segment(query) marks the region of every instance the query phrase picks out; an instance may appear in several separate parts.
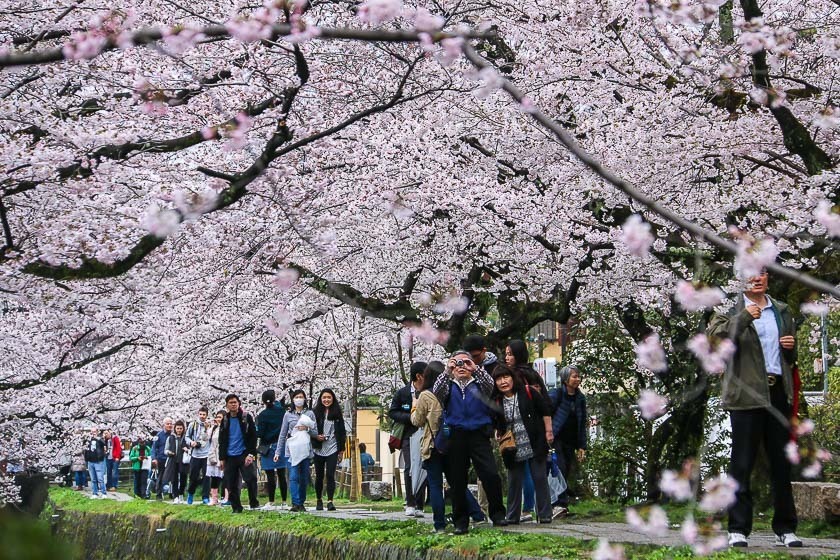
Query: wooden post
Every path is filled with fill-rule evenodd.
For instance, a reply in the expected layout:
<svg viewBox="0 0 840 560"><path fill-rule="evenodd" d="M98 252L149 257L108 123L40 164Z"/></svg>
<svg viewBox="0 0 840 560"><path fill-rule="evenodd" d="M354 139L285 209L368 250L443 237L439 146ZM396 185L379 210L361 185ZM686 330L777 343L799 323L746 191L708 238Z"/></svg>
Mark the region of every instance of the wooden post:
<svg viewBox="0 0 840 560"><path fill-rule="evenodd" d="M362 497L362 475L360 457L358 450L358 441L355 436L351 436L348 440L348 444L350 449L350 501L360 501Z"/></svg>

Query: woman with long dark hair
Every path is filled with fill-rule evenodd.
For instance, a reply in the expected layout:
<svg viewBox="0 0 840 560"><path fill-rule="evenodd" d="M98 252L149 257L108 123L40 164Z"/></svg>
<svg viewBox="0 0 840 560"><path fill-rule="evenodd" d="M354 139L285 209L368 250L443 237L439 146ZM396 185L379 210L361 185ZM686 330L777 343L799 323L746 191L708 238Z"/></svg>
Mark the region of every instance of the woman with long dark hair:
<svg viewBox="0 0 840 560"><path fill-rule="evenodd" d="M547 478L547 463L550 441L543 418L549 414L544 400L510 368L506 366L497 366L493 371L494 386L493 396L504 416L504 427L513 437L515 448L505 459L508 475L507 518L509 524L519 524L521 515L523 478L526 469L530 471L535 486L538 518L540 523L552 523L552 509Z"/></svg>
<svg viewBox="0 0 840 560"><path fill-rule="evenodd" d="M275 462L274 458L277 450L277 441L285 415L285 411L281 404L276 402L276 395L274 390L269 389L263 392L261 400L265 407L256 417L256 428L259 439L258 452L260 456L261 467L266 476L266 489L269 501L261 509L269 510L276 509L274 505L277 485L280 490L282 501L280 509L285 509L287 498L286 472L287 462L283 453L279 454L280 460Z"/></svg>
<svg viewBox="0 0 840 560"><path fill-rule="evenodd" d="M307 402L306 393L300 388L291 393L293 407L284 416L275 451L274 461L279 463L281 452L290 458L290 486L292 506L290 512L306 512L304 505L309 477L309 468L311 459L313 456L310 443L308 455L298 461L294 458L289 448L289 442L296 432L306 430L311 438L318 436L314 413L307 408ZM308 428L300 419L305 416L309 418L312 427Z"/></svg>
<svg viewBox="0 0 840 560"><path fill-rule="evenodd" d="M177 420L174 426L173 433L169 435L166 444L165 453L167 457L166 465L164 473L163 483L170 483L170 493L173 498L173 502L178 504L182 502L182 495L186 488L187 478L189 470L189 462L184 463L184 453L188 449L185 437L185 422L182 420Z"/></svg>
<svg viewBox="0 0 840 560"><path fill-rule="evenodd" d="M346 429L341 408L332 389L326 388L320 392L314 408L316 423L317 435L313 440L313 444L315 475L315 488L317 500L316 509L320 511L324 509L322 498L323 494L325 474L326 474L327 510L335 511L333 500L335 489L335 476L337 464L341 461L346 441Z"/></svg>

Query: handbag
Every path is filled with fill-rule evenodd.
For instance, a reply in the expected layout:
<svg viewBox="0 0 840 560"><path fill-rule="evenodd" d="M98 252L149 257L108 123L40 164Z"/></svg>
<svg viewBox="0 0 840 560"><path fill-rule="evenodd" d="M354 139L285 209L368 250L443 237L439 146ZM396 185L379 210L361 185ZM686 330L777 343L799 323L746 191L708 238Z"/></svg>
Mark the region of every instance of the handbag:
<svg viewBox="0 0 840 560"><path fill-rule="evenodd" d="M189 464L191 461L192 451L190 450L185 450L183 453L181 463L184 464Z"/></svg>
<svg viewBox="0 0 840 560"><path fill-rule="evenodd" d="M440 427L433 440L434 446L438 453L444 455L448 453L450 442L451 428L445 420L443 420Z"/></svg>
<svg viewBox="0 0 840 560"><path fill-rule="evenodd" d="M261 443L257 448L258 454L264 457L268 457L269 455L271 445L269 444Z"/></svg>
<svg viewBox="0 0 840 560"><path fill-rule="evenodd" d="M402 448L402 437L404 432L405 426L402 424L393 421L391 429L391 434L388 441L388 446L391 453Z"/></svg>
<svg viewBox="0 0 840 560"><path fill-rule="evenodd" d="M508 429L503 435L498 438L499 449L501 454L516 452L516 444L514 436L512 430Z"/></svg>

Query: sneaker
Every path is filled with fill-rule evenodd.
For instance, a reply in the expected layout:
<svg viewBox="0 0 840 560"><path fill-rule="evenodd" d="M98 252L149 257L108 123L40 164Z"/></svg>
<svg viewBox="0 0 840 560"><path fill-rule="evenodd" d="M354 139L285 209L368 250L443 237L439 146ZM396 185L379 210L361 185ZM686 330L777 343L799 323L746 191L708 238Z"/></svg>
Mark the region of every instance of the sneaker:
<svg viewBox="0 0 840 560"><path fill-rule="evenodd" d="M568 516L569 512L568 508L561 506L554 506L552 512L552 519Z"/></svg>
<svg viewBox="0 0 840 560"><path fill-rule="evenodd" d="M411 517L415 516L416 510L414 507L405 507L405 515L409 517Z"/></svg>
<svg viewBox="0 0 840 560"><path fill-rule="evenodd" d="M271 511L275 509L276 509L273 503L272 502L268 502L263 506L259 509L266 511Z"/></svg>
<svg viewBox="0 0 840 560"><path fill-rule="evenodd" d="M776 546L793 547L798 548L803 546L802 541L793 533L786 533L779 535L777 535ZM731 543L731 536L730 541Z"/></svg>
<svg viewBox="0 0 840 560"><path fill-rule="evenodd" d="M182 502L180 497L175 497L172 502L174 504L181 504Z"/></svg>
<svg viewBox="0 0 840 560"><path fill-rule="evenodd" d="M493 520L491 524L495 527L504 527L509 525L508 520L504 518L499 518L501 519Z"/></svg>
<svg viewBox="0 0 840 560"><path fill-rule="evenodd" d="M424 518L424 513L422 509L415 509L414 517L417 518Z"/></svg>
<svg viewBox="0 0 840 560"><path fill-rule="evenodd" d="M327 504L327 510L330 511L336 511L336 508L332 501L329 501Z"/></svg>
<svg viewBox="0 0 840 560"><path fill-rule="evenodd" d="M316 503L316 510L319 511L323 511L324 509L324 505L322 500L320 499L318 499Z"/></svg>
<svg viewBox="0 0 840 560"><path fill-rule="evenodd" d="M92 494L88 497L91 499L98 499L98 495L96 494Z"/></svg>
<svg viewBox="0 0 840 560"><path fill-rule="evenodd" d="M302 506L295 505L293 504L289 510L291 512L301 512L302 510Z"/></svg>
<svg viewBox="0 0 840 560"><path fill-rule="evenodd" d="M287 503L283 502L282 502L279 507L280 510L283 511L289 510L289 507Z"/></svg>
<svg viewBox="0 0 840 560"><path fill-rule="evenodd" d="M728 543L730 547L748 547L748 542L746 537L744 534L735 532L730 532L729 534Z"/></svg>
<svg viewBox="0 0 840 560"><path fill-rule="evenodd" d="M186 500L187 505L191 505L193 504L194 498L193 494L189 494L187 497L187 502Z"/></svg>
<svg viewBox="0 0 840 560"><path fill-rule="evenodd" d="M202 504L205 505L209 505L210 503L210 502L209 498L203 498L202 500Z"/></svg>
<svg viewBox="0 0 840 560"><path fill-rule="evenodd" d="M217 505L222 506L230 506L230 502L228 501L222 501Z"/></svg>
<svg viewBox="0 0 840 560"><path fill-rule="evenodd" d="M469 530L467 527L456 527L453 532L454 535L463 535L468 534Z"/></svg>
<svg viewBox="0 0 840 560"><path fill-rule="evenodd" d="M537 521L541 524L548 524L552 523L553 519L551 518L541 518Z"/></svg>
<svg viewBox="0 0 840 560"><path fill-rule="evenodd" d="M524 514L519 518L519 522L522 523L529 522L533 520L533 516L530 514Z"/></svg>

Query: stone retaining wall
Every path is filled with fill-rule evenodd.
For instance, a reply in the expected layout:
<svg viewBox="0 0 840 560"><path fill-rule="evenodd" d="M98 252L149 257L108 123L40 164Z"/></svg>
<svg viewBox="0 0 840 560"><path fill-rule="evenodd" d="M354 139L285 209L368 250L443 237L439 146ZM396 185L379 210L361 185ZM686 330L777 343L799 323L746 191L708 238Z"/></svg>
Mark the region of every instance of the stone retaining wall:
<svg viewBox="0 0 840 560"><path fill-rule="evenodd" d="M420 551L388 544L369 544L311 536L298 536L275 531L178 520L166 520L159 516L149 516L93 513L61 510L53 521L53 530L58 537L75 544L85 560L241 560L266 558L304 560L460 560L478 558L478 554L441 550ZM504 560L535 560L528 557L504 556ZM482 560L493 560L493 556L481 555Z"/></svg>

